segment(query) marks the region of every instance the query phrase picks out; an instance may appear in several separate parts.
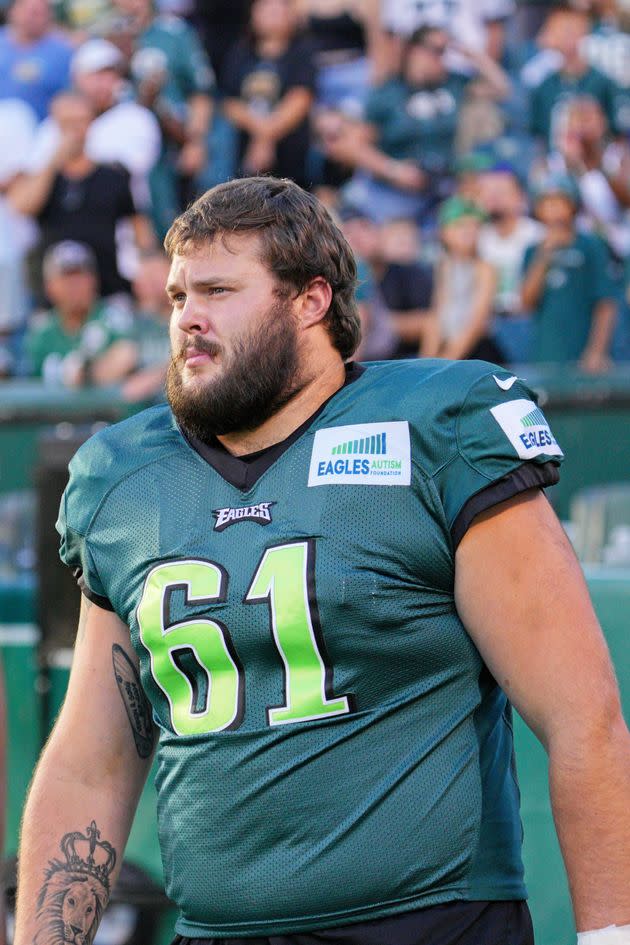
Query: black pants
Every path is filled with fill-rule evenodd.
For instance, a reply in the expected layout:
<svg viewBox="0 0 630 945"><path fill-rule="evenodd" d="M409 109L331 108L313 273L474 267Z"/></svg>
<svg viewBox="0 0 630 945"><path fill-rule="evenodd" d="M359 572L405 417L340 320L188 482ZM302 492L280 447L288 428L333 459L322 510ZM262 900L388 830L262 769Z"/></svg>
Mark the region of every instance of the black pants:
<svg viewBox="0 0 630 945"><path fill-rule="evenodd" d="M525 901L455 902L407 912L400 915L315 932L251 938L188 938L177 936L172 945L326 945L429 945L534 945L533 932L529 910Z"/></svg>

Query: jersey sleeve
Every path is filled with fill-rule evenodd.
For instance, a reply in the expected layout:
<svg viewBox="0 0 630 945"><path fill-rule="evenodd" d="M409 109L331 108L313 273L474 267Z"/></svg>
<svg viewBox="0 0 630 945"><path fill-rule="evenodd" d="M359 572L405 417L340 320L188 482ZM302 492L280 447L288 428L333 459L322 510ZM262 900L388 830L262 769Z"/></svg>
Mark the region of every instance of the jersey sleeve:
<svg viewBox="0 0 630 945"><path fill-rule="evenodd" d="M531 488L541 488L555 484L559 478L558 468L563 458L563 453L537 403L535 394L519 379L501 369L480 377L469 389L456 418L454 426L456 449L451 459L435 473L433 479L440 496L454 545L458 545L475 516L501 502Z"/></svg>
<svg viewBox="0 0 630 945"><path fill-rule="evenodd" d="M69 466L70 478L61 500L59 515L56 524L56 528L60 536L60 558L73 572L84 596L104 609L114 610L100 579L90 550L88 536L89 524L95 509L95 499L93 478L90 474L89 463L84 459L84 446L75 456Z"/></svg>

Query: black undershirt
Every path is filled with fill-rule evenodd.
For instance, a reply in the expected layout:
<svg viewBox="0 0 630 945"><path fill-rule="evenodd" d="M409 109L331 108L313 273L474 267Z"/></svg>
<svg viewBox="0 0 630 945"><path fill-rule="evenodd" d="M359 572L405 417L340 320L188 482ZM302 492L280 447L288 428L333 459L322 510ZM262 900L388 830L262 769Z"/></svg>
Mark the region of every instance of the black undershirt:
<svg viewBox="0 0 630 945"><path fill-rule="evenodd" d="M280 442L253 453L239 456L235 456L228 451L215 436L209 444L192 436L180 427L182 433L189 444L220 476L233 486L244 492L250 490L260 478L291 445L303 434L322 412L329 402L339 391L335 392L323 402L314 413L286 438ZM352 362L346 365L346 376L342 388L350 385L364 373L365 369L362 365Z"/></svg>

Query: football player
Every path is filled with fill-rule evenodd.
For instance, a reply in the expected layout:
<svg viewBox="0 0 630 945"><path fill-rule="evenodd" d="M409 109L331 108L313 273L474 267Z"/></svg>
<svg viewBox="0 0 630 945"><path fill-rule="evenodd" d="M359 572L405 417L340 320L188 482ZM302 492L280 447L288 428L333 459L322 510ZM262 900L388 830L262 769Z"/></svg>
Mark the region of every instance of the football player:
<svg viewBox="0 0 630 945"><path fill-rule="evenodd" d="M166 890L179 909L178 942L343 943L350 945L532 945L524 882L510 704L517 708L549 751L552 801L579 929L607 945L630 924L630 742L608 653L574 555L542 490L557 481L561 450L530 389L518 378L485 362L413 361L359 365L350 360L359 340L353 254L322 205L290 181L251 177L214 187L176 220L167 237L172 354L165 403L97 433L74 457L58 523L64 560L78 575L84 603L67 698L30 790L22 836L16 945L51 942L61 920L66 941L90 943L119 866L136 803L157 743L156 782Z"/></svg>

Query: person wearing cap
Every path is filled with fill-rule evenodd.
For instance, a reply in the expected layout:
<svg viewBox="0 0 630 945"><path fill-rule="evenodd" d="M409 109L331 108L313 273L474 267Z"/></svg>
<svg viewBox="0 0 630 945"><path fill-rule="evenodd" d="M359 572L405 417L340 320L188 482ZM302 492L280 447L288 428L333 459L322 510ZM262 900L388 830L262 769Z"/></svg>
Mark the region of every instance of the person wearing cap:
<svg viewBox="0 0 630 945"><path fill-rule="evenodd" d="M139 213L131 192L129 176L124 168L94 161L86 150L87 135L95 115L90 101L78 92L67 92L57 96L53 104L51 115L59 131L58 145L43 166L33 172L20 175L9 188L9 198L15 210L37 220L41 230L40 251L64 239L80 240L91 246L97 258L101 293L105 296L129 292L129 283L119 263L117 233L120 222L129 221L137 245L142 251L153 246L153 236L146 218Z"/></svg>
<svg viewBox="0 0 630 945"><path fill-rule="evenodd" d="M524 275L521 288L521 298L524 309L532 313L534 321L533 360L537 362L563 363L576 362L585 370L592 373L604 372L610 366L609 351L616 315L615 291L609 273L610 258L606 246L598 236L577 231L576 221L579 205L579 194L574 181L569 176L555 175L540 181L533 192L533 206L536 217L545 227L545 234L542 240L527 249L524 258Z"/></svg>
<svg viewBox="0 0 630 945"><path fill-rule="evenodd" d="M484 214L476 204L459 196L454 196L442 204L438 217L438 223L443 252L436 265L432 311L429 317L424 320L424 328L420 348L420 356L454 359L479 359L500 363L504 361L503 353L489 334L493 300L496 287L496 272L490 264L479 258L478 249L479 236Z"/></svg>
<svg viewBox="0 0 630 945"><path fill-rule="evenodd" d="M45 119L51 99L70 84L69 70L72 53L72 45L54 30L49 0L12 0L7 9L7 25L0 27L0 99L18 98L33 108L39 120Z"/></svg>
<svg viewBox="0 0 630 945"><path fill-rule="evenodd" d="M92 38L80 45L75 52L70 66L73 88L88 100L94 112L87 134L85 146L86 154L97 163L119 164L128 171L136 204L144 210L150 205L148 176L159 157L162 141L159 124L153 112L127 97L123 74L126 67L125 58L116 45L102 38ZM60 143L61 131L52 113L39 126L31 157L23 169L30 173L39 171L51 160Z"/></svg>
<svg viewBox="0 0 630 945"><path fill-rule="evenodd" d="M46 293L54 307L34 318L26 336L25 345L33 376L42 378L45 382L77 387L87 384L108 385L121 381L136 366L137 348L132 339L132 324L128 311L98 298L95 254L87 245L68 239L50 247L44 258L43 270Z"/></svg>

